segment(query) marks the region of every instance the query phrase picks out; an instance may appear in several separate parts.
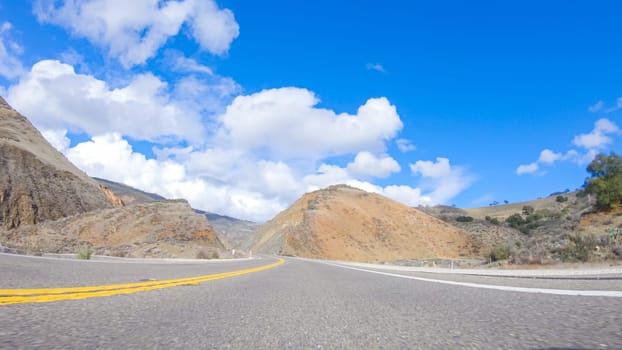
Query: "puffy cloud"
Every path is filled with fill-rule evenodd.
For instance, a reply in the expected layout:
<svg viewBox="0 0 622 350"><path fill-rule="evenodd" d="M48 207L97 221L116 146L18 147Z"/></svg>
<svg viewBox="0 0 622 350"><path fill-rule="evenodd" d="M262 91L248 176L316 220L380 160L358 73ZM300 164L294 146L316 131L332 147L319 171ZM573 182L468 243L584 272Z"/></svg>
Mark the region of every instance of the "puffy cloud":
<svg viewBox="0 0 622 350"><path fill-rule="evenodd" d="M336 184L347 184L371 192L375 192L410 206L425 205L432 205L445 203L459 194L471 185L474 180L471 176L465 174L461 167L451 166L449 160L445 158L437 158L437 162L425 161L419 161L411 165L414 175L420 174L424 179L417 188L406 185L391 185L384 187L356 179L349 170L351 169L323 163L319 168L317 173L305 176L302 181L308 186L307 191L314 190Z"/></svg>
<svg viewBox="0 0 622 350"><path fill-rule="evenodd" d="M588 110L593 113L599 112L599 111L603 110L604 106L604 102L601 100L600 100L593 105L589 107L588 106Z"/></svg>
<svg viewBox="0 0 622 350"><path fill-rule="evenodd" d="M393 173L400 172L401 168L395 159L387 155L381 157L377 157L369 152L359 152L356 156L353 162L352 162L347 165L347 169L352 175L365 177L368 176L383 178L390 176Z"/></svg>
<svg viewBox="0 0 622 350"><path fill-rule="evenodd" d="M17 110L26 115L39 127L54 130L65 129L97 135L109 132L118 132L137 139L158 140L169 137L194 141L200 141L205 133L200 115L192 110L172 101L166 90L167 84L150 73L138 75L126 86L121 88L110 88L106 82L89 75L76 74L72 66L52 60L44 60L33 65L30 72L23 76L17 84L9 88L8 100Z"/></svg>
<svg viewBox="0 0 622 350"><path fill-rule="evenodd" d="M396 139L396 144L399 150L404 153L412 151L416 149L415 145L412 144L410 140L401 138L397 140Z"/></svg>
<svg viewBox="0 0 622 350"><path fill-rule="evenodd" d="M9 22L5 22L0 25L0 76L11 79L17 78L25 72L25 70L18 56L22 53L23 49L18 43L10 39L9 32L12 28L12 24Z"/></svg>
<svg viewBox="0 0 622 350"><path fill-rule="evenodd" d="M319 101L313 93L305 89L289 87L277 89L266 90L250 95L236 97L221 118L222 122L231 141L234 145L248 149L267 150L282 157L303 158L320 158L325 156L352 153L363 151L377 152L385 149L385 141L392 139L403 126L395 107L385 97L370 99L358 108L357 115L337 114L331 110L314 107Z"/></svg>
<svg viewBox="0 0 622 350"><path fill-rule="evenodd" d="M168 198L185 198L196 208L238 217L261 221L269 218L288 204L279 199L229 183L215 183L207 179L189 174L185 164L172 160L148 159L143 155L134 151L129 143L118 134L110 133L99 136L95 136L89 141L81 143L65 152L67 158L90 175L121 182L140 189L161 194ZM268 166L266 169L273 172L267 175L261 174L274 182L283 180L283 177L271 178L275 168Z"/></svg>
<svg viewBox="0 0 622 350"><path fill-rule="evenodd" d="M578 135L574 137L573 142L576 146L582 147L588 149L601 149L607 147L612 142L612 138L608 135L615 134L619 134L620 131L617 125L608 119L603 118L596 121L594 128L590 133Z"/></svg>
<svg viewBox="0 0 622 350"><path fill-rule="evenodd" d="M538 163L548 164L552 164L558 160L562 158L562 154L553 152L549 149L544 149L540 154L538 161Z"/></svg>
<svg viewBox="0 0 622 350"><path fill-rule="evenodd" d="M384 67L381 64L377 63L367 63L366 66L367 70L372 70L384 73L385 71Z"/></svg>
<svg viewBox="0 0 622 350"><path fill-rule="evenodd" d="M430 161L418 161L413 164L410 164L410 168L413 174L419 174L424 177L437 178L445 177L451 174L451 167L448 159L439 157L440 158L436 158L436 162Z"/></svg>
<svg viewBox="0 0 622 350"><path fill-rule="evenodd" d="M543 175L547 172L539 172L541 164L551 165L558 161L570 161L582 166L592 161L599 151L610 145L614 141L610 135L620 134L620 130L616 124L608 119L602 118L595 122L594 128L591 132L575 136L572 142L577 146L587 149L586 153L580 153L574 149L569 150L564 154L555 152L549 149L542 150L537 161L529 164L519 165L516 171L516 175L531 174Z"/></svg>
<svg viewBox="0 0 622 350"><path fill-rule="evenodd" d="M303 183L307 185L307 190L312 191L330 186L330 185L341 184L345 184L353 180L346 169L338 166L322 163L316 173L308 175L303 178Z"/></svg>
<svg viewBox="0 0 622 350"><path fill-rule="evenodd" d="M171 68L179 72L202 73L202 74L213 75L214 73L212 69L207 66L200 64L195 60L184 56L180 53L173 54L169 54L169 61L171 61Z"/></svg>
<svg viewBox="0 0 622 350"><path fill-rule="evenodd" d="M537 162L536 162L524 165L519 165L517 169L516 168L516 173L517 175L530 174L537 172L539 170L539 166Z"/></svg>
<svg viewBox="0 0 622 350"><path fill-rule="evenodd" d="M61 3L51 0L38 0L35 4L34 9L39 21L58 25L69 29L74 35L86 38L95 44L106 48L111 56L116 57L127 67L144 62L155 55L159 48L163 46L169 37L177 35L184 23L188 24L193 37L203 49L215 54L223 54L227 52L231 43L239 34L239 27L232 12L227 9L219 9L213 0L186 0L178 1L136 0L129 1L121 0L68 0Z"/></svg>
<svg viewBox="0 0 622 350"><path fill-rule="evenodd" d="M61 152L65 152L70 146L70 139L66 136L67 132L66 130L54 130L46 129L41 131L43 137L55 148Z"/></svg>
<svg viewBox="0 0 622 350"><path fill-rule="evenodd" d="M420 188L413 188L409 186L403 185L391 185L384 188L382 192L385 196L392 199L412 207L420 205L429 205L433 200L430 196L426 196L422 195Z"/></svg>
<svg viewBox="0 0 622 350"><path fill-rule="evenodd" d="M428 202L423 204L438 204L445 203L466 189L474 182L474 177L467 175L461 167L451 165L449 159L438 157L435 162L431 161L419 161L409 165L413 175L419 175L425 180L421 185L423 188L428 190L422 198Z"/></svg>

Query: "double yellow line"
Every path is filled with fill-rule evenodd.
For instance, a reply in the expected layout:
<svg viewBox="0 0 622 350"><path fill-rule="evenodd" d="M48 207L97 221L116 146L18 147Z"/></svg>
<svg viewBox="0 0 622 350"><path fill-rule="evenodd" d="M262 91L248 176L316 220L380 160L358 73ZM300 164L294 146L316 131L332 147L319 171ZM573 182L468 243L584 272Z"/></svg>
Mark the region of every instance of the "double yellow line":
<svg viewBox="0 0 622 350"><path fill-rule="evenodd" d="M286 262L280 258L277 262L258 267L216 274L186 278L155 281L150 281L122 284L80 287L58 288L26 289L12 289L0 290L0 305L18 304L25 303L38 303L77 299L83 299L95 297L102 297L123 294L127 294L179 286L188 285L196 285L203 282L238 276L270 269L278 266Z"/></svg>

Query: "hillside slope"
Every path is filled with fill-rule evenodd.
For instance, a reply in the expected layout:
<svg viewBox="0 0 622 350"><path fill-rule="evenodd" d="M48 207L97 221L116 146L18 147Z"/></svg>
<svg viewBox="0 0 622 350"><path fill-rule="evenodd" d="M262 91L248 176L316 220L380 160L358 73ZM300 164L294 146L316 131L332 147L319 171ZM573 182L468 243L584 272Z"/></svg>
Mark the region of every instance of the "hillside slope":
<svg viewBox="0 0 622 350"><path fill-rule="evenodd" d="M204 216L193 212L186 200L170 200L131 204L126 207L94 211L54 221L49 221L36 225L30 225L7 231L0 231L0 241L9 242L11 247L25 253L35 254L44 252L53 253L75 253L81 245L91 246L97 254L133 257L177 257L196 258L201 251L206 257L219 256L224 253L224 246Z"/></svg>
<svg viewBox="0 0 622 350"><path fill-rule="evenodd" d="M121 204L113 197L109 197L97 183L73 165L59 152L50 145L29 121L14 110L0 96L0 170L0 227L11 229L23 225L34 224L47 220L53 220L97 209L111 208Z"/></svg>
<svg viewBox="0 0 622 350"><path fill-rule="evenodd" d="M217 214L194 209L195 212L205 216L224 244L229 248L238 248L244 240L248 238L254 230L258 227L257 223ZM94 178L94 179L114 192L127 204L136 203L145 203L155 201L167 200L166 198L157 194L142 191L124 184L100 178Z"/></svg>
<svg viewBox="0 0 622 350"><path fill-rule="evenodd" d="M370 193L344 185L339 185L306 194L272 220L260 226L251 237L243 244L243 248L262 253L273 253L313 258L358 261L392 261L409 259L454 258L471 255L471 247L468 237L461 231L433 217L379 195Z"/></svg>

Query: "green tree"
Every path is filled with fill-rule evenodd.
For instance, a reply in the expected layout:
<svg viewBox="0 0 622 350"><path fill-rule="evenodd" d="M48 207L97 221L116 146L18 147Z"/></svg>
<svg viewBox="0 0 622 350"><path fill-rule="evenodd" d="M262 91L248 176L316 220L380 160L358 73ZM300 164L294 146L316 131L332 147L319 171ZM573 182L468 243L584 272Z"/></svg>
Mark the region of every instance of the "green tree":
<svg viewBox="0 0 622 350"><path fill-rule="evenodd" d="M590 173L591 177L587 179L584 185L585 193L596 195L596 207L600 210L609 210L618 207L622 202L622 158L613 151L609 155L603 154L598 154L592 162L588 165L587 170Z"/></svg>
<svg viewBox="0 0 622 350"><path fill-rule="evenodd" d="M525 205L524 207L523 205L522 211L523 215L527 215L526 216L533 214L535 211L534 207L529 205Z"/></svg>
<svg viewBox="0 0 622 350"><path fill-rule="evenodd" d="M517 229L522 225L526 222L525 221L519 213L515 213L507 218L506 219L505 221L512 227Z"/></svg>

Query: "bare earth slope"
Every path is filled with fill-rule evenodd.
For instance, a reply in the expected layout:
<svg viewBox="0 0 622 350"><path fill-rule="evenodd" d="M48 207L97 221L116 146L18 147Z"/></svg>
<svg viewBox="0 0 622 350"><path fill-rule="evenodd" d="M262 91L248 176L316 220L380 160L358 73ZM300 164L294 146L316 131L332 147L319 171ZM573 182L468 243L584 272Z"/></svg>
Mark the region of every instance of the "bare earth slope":
<svg viewBox="0 0 622 350"><path fill-rule="evenodd" d="M255 252L274 253L314 258L356 261L393 261L405 259L454 258L471 255L471 247L467 236L461 231L433 217L379 195L370 193L347 186L339 185L304 195L289 208L270 221L259 227L250 239L242 246Z"/></svg>
<svg viewBox="0 0 622 350"><path fill-rule="evenodd" d="M12 247L27 253L49 252L56 253L75 253L80 245L91 245L98 254L135 257L180 257L195 258L201 250L208 257L224 252L224 246L204 216L193 212L186 200L170 200L131 204L126 207L95 211L54 221L49 221L36 225L24 226L4 233L4 239L11 243Z"/></svg>
<svg viewBox="0 0 622 350"><path fill-rule="evenodd" d="M113 207L114 198L108 198L97 183L73 165L59 152L50 145L28 120L15 111L0 96L0 227L10 229L26 224L33 224L47 220L52 220L93 210Z"/></svg>

